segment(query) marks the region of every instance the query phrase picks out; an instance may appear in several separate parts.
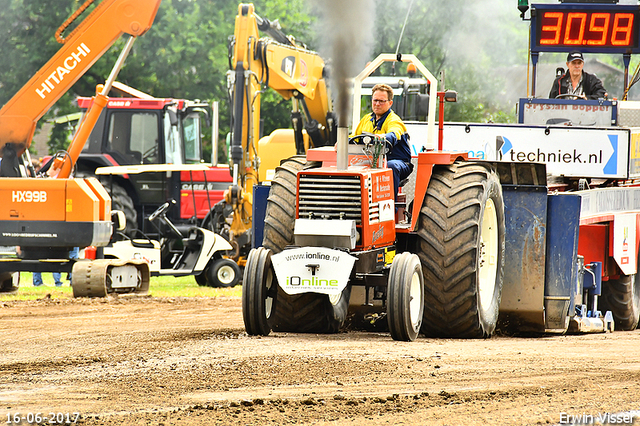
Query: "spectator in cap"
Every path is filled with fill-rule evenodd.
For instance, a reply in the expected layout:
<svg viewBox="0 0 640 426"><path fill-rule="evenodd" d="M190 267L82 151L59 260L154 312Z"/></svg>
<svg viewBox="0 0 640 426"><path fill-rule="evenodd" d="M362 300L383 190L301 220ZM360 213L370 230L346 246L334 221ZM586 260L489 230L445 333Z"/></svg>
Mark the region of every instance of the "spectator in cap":
<svg viewBox="0 0 640 426"><path fill-rule="evenodd" d="M583 54L579 51L571 51L567 57L567 72L561 75L555 79L548 98L554 99L560 97L574 99L597 99L606 98L607 94L601 80L594 74L590 74L583 71L584 59Z"/></svg>

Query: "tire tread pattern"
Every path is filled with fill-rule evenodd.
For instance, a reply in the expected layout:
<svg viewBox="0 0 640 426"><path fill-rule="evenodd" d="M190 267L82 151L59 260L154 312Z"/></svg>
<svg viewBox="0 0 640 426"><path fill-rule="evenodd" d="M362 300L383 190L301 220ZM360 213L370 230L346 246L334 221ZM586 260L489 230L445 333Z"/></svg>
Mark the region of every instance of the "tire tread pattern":
<svg viewBox="0 0 640 426"><path fill-rule="evenodd" d="M427 336L442 337L475 338L489 337L495 330L503 278L504 252L504 211L501 188L498 178L490 165L471 162L457 162L451 165L435 167L419 217L418 234L419 253L425 282L425 300L422 330ZM483 210L487 197L492 197L498 216L499 247L498 274L489 318L482 318L479 305L477 285L479 268L477 264L479 236Z"/></svg>
<svg viewBox="0 0 640 426"><path fill-rule="evenodd" d="M265 274L269 273L268 268L271 268L271 252L263 247L259 247L250 251L245 268L242 292L242 304L243 320L248 335L261 335L266 336L271 332L271 327L265 312L265 301L267 297L265 283Z"/></svg>
<svg viewBox="0 0 640 426"><path fill-rule="evenodd" d="M638 275L623 275L618 279L603 283L599 309L604 312L608 310L613 313L616 329L628 331L633 330L638 326L640 314L640 289L636 280Z"/></svg>

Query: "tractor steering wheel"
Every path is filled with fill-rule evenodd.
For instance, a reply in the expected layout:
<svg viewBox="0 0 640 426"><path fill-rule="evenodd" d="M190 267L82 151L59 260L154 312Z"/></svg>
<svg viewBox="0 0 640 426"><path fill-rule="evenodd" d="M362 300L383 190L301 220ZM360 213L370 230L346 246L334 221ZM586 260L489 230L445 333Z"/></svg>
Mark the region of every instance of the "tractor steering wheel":
<svg viewBox="0 0 640 426"><path fill-rule="evenodd" d="M375 140L378 136L372 133L364 132L364 133L356 135L350 138L349 139L348 143L357 145L360 144L368 145L374 142Z"/></svg>
<svg viewBox="0 0 640 426"><path fill-rule="evenodd" d="M153 222L159 216L163 214L167 211L170 206L170 201L169 203L168 201L163 204L155 211L149 216L148 221Z"/></svg>

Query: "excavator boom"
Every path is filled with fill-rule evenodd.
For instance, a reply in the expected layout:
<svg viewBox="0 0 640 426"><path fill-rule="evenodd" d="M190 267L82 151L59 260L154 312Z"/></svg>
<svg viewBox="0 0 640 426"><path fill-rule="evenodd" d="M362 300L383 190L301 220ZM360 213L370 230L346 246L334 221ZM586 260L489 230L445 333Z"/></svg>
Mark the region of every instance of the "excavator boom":
<svg viewBox="0 0 640 426"><path fill-rule="evenodd" d="M72 247L103 246L109 242L113 228L111 217L111 199L97 179L37 179L26 177L20 171L18 158L29 147L37 121L89 68L122 34L131 34L130 42L150 28L161 0L103 0L69 35L64 45L54 56L0 111L0 147L4 154L0 164L0 227L3 231L0 235L0 246L20 246L24 259L45 259L53 255L59 258ZM84 125L86 131L90 131L90 125ZM83 9L93 1L87 0Z"/></svg>
<svg viewBox="0 0 640 426"><path fill-rule="evenodd" d="M277 24L257 16L253 4L240 4L235 22L231 61L231 71L234 75L231 96L233 100L233 117L232 164L237 165L246 191L250 192L254 183L264 179L265 172L257 170L257 165L263 163L263 170L274 168L280 162L269 158L274 154L260 151L258 144L260 124L260 96L264 87L270 87L286 100L293 99L292 124L294 128L290 146L299 154L304 154L303 129L307 133L316 147L335 142L334 119L330 97L326 82L325 62L317 52L311 51L291 37L283 34ZM261 30L274 38L258 36ZM281 146L275 149L282 155ZM260 161L255 160L257 155L261 156ZM266 163L263 154L269 157Z"/></svg>
<svg viewBox="0 0 640 426"><path fill-rule="evenodd" d="M124 34L135 36L143 35L151 26L162 0L103 0L68 36L63 46L0 110L0 146L3 154L7 143L19 156L30 146L37 122L70 87Z"/></svg>
<svg viewBox="0 0 640 426"><path fill-rule="evenodd" d="M231 242L237 249L233 256L240 264L250 245L252 198L254 185L267 179L268 171L275 170L282 160L296 154L304 154L309 146L322 146L334 143L336 138L335 118L326 82L325 62L318 53L310 50L290 36L286 36L280 29L277 21L272 22L257 15L253 4L240 4L235 22L235 31L229 51L231 69L228 76L229 95L232 100L232 117L231 164L233 168L233 185L225 193L225 203L233 209L233 217L229 232ZM266 87L273 89L283 98L292 101L291 121L293 129L280 129L267 138L260 139L260 107L261 95ZM260 37L260 32L265 33L271 37Z"/></svg>

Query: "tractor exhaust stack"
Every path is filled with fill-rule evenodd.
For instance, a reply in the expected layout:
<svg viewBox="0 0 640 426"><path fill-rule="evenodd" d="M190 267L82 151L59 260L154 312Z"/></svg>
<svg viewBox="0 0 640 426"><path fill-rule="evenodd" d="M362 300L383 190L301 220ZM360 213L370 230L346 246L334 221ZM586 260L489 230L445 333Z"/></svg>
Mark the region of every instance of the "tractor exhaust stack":
<svg viewBox="0 0 640 426"><path fill-rule="evenodd" d="M337 127L337 170L347 170L348 166L348 127Z"/></svg>

